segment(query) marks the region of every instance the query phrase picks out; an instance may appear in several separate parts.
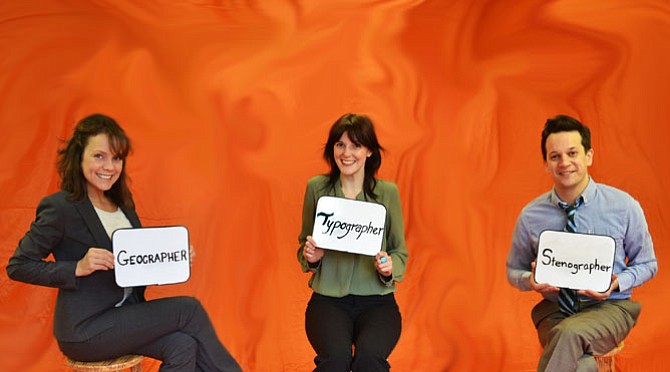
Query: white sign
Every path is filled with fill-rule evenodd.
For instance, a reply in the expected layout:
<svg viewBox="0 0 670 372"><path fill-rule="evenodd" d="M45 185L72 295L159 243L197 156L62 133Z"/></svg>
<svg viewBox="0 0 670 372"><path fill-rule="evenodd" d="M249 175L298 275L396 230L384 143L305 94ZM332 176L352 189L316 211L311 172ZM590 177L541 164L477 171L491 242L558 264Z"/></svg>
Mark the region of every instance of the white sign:
<svg viewBox="0 0 670 372"><path fill-rule="evenodd" d="M184 282L190 277L190 256L188 230L183 226L173 226L169 227L157 227L118 229L112 233L112 246L115 260L114 267L116 283L121 287L132 287L136 286L170 284Z"/></svg>
<svg viewBox="0 0 670 372"><path fill-rule="evenodd" d="M386 214L386 209L382 204L329 196L323 196L318 199L312 237L318 247L328 249L342 251L364 255L375 256L381 249L385 226Z"/></svg>
<svg viewBox="0 0 670 372"><path fill-rule="evenodd" d="M557 287L585 290L589 289L601 292L607 291L610 287L613 268L615 249L615 242L612 237L606 236L554 231L543 231L539 236L538 251L536 263L535 280L539 283L547 283Z"/></svg>

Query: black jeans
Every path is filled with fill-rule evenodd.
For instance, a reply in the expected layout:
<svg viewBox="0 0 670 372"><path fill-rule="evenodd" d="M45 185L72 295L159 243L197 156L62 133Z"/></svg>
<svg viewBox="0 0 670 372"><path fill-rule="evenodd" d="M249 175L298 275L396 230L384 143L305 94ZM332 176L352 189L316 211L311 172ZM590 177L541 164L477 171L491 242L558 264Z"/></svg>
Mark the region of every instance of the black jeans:
<svg viewBox="0 0 670 372"><path fill-rule="evenodd" d="M317 355L314 360L316 365L315 371L326 372L389 371L390 367L387 358L397 343L401 333L401 316L393 294L372 296L360 296L350 295L340 298L329 297L314 293L308 304L305 325L308 338ZM353 344L355 351L351 353Z"/></svg>
<svg viewBox="0 0 670 372"><path fill-rule="evenodd" d="M60 350L70 358L82 361L93 361L110 359L127 354L143 355L163 361L159 371L242 371L237 363L220 342L206 312L198 300L191 297L171 297L122 306L109 310L97 317L94 321L110 322L115 326L83 342L59 342Z"/></svg>

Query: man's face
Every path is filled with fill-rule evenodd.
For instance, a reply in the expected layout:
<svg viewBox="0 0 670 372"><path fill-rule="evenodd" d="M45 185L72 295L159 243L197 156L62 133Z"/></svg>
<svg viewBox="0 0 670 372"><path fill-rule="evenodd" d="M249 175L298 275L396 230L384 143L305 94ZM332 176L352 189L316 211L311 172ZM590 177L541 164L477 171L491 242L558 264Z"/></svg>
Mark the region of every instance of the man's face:
<svg viewBox="0 0 670 372"><path fill-rule="evenodd" d="M576 197L583 192L589 182L588 167L592 164L593 150L585 151L581 142L582 138L578 131L552 133L548 136L545 145L547 156L545 160L545 169L552 177L554 181L554 187L561 198L566 197Z"/></svg>

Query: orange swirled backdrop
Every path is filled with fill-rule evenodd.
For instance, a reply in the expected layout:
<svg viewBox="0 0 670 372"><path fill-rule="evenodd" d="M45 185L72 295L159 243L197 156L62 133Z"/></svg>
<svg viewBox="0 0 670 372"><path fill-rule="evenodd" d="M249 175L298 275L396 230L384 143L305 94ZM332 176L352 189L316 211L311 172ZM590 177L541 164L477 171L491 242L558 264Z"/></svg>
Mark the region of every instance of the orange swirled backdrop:
<svg viewBox="0 0 670 372"><path fill-rule="evenodd" d="M313 353L304 333L304 311L310 291L295 259L304 185L310 176L327 170L319 156L330 124L343 112L367 112L375 121L382 144L387 148L380 176L398 183L404 210L407 241L411 256L406 277L397 294L403 316L403 335L390 359L394 371L533 371L541 349L528 314L538 295L519 292L505 282L505 260L516 216L525 203L551 186L540 157L539 133L546 118L562 112L578 117L593 128L595 160L590 172L599 181L623 188L642 202L654 240L661 274L634 293L645 309L616 363L624 371L659 371L667 368L670 327L666 252L669 244L670 135L666 118L670 117L670 6L666 0L530 1L423 0L367 1L108 0L0 1L0 261L4 265L32 221L39 198L58 189L56 150L80 117L97 111L116 117L134 141L135 151L127 162L139 214L145 225L185 224L198 253L189 282L149 289L150 298L187 293L202 299L223 341L246 371L311 371ZM0 371L60 371L66 368L51 331L55 290L11 282L4 273L0 278ZM156 372L159 363L147 359L144 369Z"/></svg>

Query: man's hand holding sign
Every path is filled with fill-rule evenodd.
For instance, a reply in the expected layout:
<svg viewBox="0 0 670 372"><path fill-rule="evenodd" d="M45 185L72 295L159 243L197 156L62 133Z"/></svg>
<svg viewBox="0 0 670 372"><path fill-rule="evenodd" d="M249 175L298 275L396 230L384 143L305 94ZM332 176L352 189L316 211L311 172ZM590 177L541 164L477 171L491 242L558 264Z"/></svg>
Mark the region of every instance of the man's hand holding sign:
<svg viewBox="0 0 670 372"><path fill-rule="evenodd" d="M540 234L537 259L532 264L533 271L530 280L530 285L533 290L543 293L558 292L559 287L577 289L579 294L598 300L605 300L618 286L613 270L615 247L614 241L611 237L553 231L545 231Z"/></svg>
<svg viewBox="0 0 670 372"><path fill-rule="evenodd" d="M383 277L390 277L392 273L392 258L385 252L380 251L384 234L384 225L386 217L386 208L381 204L328 196L324 196L318 199L314 228L312 236L307 236L303 255L310 264L317 264L325 254L324 249L329 249L371 256L375 256L375 268Z"/></svg>

